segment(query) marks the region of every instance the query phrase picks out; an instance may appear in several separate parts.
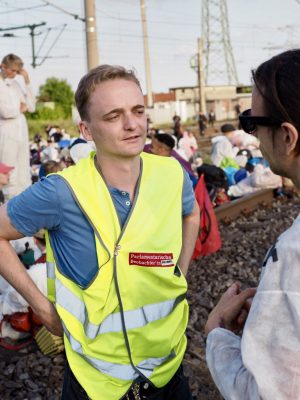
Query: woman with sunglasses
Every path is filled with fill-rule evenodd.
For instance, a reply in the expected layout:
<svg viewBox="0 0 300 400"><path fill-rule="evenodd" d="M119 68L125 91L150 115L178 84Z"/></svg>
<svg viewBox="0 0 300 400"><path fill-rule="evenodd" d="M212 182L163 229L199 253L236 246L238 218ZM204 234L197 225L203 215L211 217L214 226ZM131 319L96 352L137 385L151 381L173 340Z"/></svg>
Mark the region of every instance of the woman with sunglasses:
<svg viewBox="0 0 300 400"><path fill-rule="evenodd" d="M210 315L206 325L207 343L207 362L215 383L226 400L293 400L300 399L300 215L291 227L282 234L266 255L263 265L261 279L257 290L251 288L241 291L239 284L234 284L224 293L219 302ZM253 79L252 109L240 114L240 121L243 128L247 133L257 136L263 156L267 159L273 172L289 178L300 188L300 50L292 50L283 53L263 63L252 73ZM236 336L243 329L242 337Z"/></svg>

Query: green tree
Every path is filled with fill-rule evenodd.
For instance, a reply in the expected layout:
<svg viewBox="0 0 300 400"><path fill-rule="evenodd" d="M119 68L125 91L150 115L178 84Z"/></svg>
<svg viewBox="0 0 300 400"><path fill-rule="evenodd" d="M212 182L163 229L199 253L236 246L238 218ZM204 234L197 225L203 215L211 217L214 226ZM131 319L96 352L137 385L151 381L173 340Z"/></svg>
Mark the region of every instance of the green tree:
<svg viewBox="0 0 300 400"><path fill-rule="evenodd" d="M51 101L55 103L55 106L57 106L63 110L64 117L71 117L71 108L74 103L74 95L73 91L71 87L66 80L60 80L54 77L51 77L46 80L45 84L41 85L39 89L38 101L42 102L46 102Z"/></svg>

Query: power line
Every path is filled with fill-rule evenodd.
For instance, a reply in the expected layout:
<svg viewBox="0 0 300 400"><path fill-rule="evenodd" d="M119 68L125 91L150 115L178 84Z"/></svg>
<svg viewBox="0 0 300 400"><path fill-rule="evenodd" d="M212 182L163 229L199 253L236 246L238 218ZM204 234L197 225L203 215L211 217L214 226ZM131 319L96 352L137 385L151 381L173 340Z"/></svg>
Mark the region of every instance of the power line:
<svg viewBox="0 0 300 400"><path fill-rule="evenodd" d="M64 24L59 33L52 44L48 50L48 51L39 64L38 64L39 66L43 64L46 59L49 58L49 55L51 51L55 45L62 34L67 25L65 24ZM40 48L41 50L41 45Z"/></svg>
<svg viewBox="0 0 300 400"><path fill-rule="evenodd" d="M26 11L32 9L41 8L47 6L45 5L38 5L36 6L20 8L13 8L12 10L0 12L0 15L8 14L17 12L22 11Z"/></svg>
<svg viewBox="0 0 300 400"><path fill-rule="evenodd" d="M137 18L137 19L121 17L118 17L110 14L98 8L96 8L97 11L102 14L106 16L107 18L120 21L130 22L141 23L141 20ZM179 21L169 22L171 21L159 21L148 19L149 23L157 24L170 25L174 25L179 24L183 26L200 26L199 23L186 23Z"/></svg>
<svg viewBox="0 0 300 400"><path fill-rule="evenodd" d="M46 0L40 0L42 1L47 5L48 5L57 9L70 16L75 17L73 18L78 19L84 22L85 22L85 19L81 17L77 14L72 13Z"/></svg>

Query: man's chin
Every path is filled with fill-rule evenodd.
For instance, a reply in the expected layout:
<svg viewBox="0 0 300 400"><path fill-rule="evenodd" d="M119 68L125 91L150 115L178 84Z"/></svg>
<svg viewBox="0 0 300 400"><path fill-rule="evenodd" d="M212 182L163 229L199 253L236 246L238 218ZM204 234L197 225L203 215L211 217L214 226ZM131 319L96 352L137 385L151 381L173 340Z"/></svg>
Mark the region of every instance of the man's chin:
<svg viewBox="0 0 300 400"><path fill-rule="evenodd" d="M142 148L127 150L129 151L124 151L121 155L120 153L121 158L123 156L125 158L133 158L137 157L142 153L143 149L143 146Z"/></svg>

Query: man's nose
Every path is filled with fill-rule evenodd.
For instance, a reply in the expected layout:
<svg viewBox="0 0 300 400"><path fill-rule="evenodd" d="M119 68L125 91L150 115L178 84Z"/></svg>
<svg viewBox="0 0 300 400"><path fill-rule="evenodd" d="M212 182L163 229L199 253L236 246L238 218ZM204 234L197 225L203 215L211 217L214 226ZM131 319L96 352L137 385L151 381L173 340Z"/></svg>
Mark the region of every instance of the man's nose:
<svg viewBox="0 0 300 400"><path fill-rule="evenodd" d="M127 130L134 130L137 126L136 118L133 114L129 113L131 114L125 114L124 117L124 129Z"/></svg>

